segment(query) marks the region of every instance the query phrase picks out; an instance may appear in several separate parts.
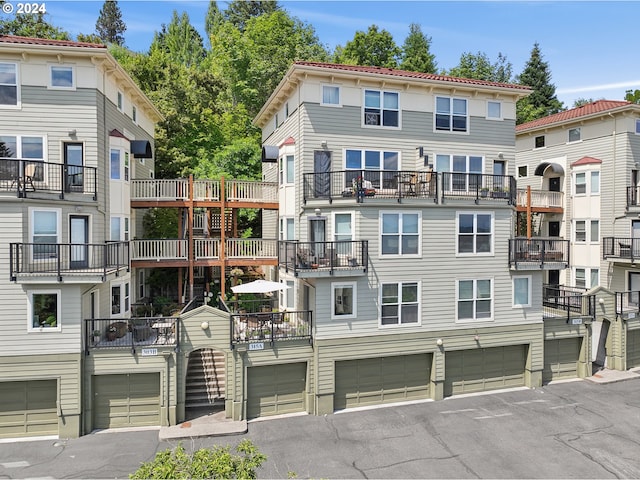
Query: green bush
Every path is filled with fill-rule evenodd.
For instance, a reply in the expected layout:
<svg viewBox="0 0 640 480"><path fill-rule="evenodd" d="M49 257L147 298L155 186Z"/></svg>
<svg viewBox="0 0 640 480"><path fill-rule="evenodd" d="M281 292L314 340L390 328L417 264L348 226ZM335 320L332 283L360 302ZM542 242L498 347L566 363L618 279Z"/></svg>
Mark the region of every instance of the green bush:
<svg viewBox="0 0 640 480"><path fill-rule="evenodd" d="M173 450L167 450L157 453L153 461L143 463L137 471L128 477L132 479L213 479L217 478L232 479L253 479L257 478L255 471L266 459L249 440L243 440L235 448L239 455L232 454L229 446L216 446L211 449L203 448L198 450L192 454L188 454L181 444Z"/></svg>

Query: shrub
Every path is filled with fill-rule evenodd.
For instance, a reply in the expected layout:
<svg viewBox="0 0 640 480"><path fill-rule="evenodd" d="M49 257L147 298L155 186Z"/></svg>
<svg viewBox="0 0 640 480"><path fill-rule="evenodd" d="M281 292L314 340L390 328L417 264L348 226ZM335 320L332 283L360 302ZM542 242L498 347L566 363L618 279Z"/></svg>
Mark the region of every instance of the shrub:
<svg viewBox="0 0 640 480"><path fill-rule="evenodd" d="M144 463L128 478L135 479L213 479L217 478L232 479L253 479L257 478L255 471L266 459L249 440L243 440L236 447L237 455L232 453L229 446L217 446L210 449L206 448L199 449L192 454L188 454L180 443L174 450L167 450L157 453L153 461Z"/></svg>

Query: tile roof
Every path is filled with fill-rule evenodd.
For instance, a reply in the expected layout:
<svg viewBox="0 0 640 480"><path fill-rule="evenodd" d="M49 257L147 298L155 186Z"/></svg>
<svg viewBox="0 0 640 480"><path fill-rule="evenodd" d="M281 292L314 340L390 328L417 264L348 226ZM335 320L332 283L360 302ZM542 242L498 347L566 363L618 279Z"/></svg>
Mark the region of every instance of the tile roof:
<svg viewBox="0 0 640 480"><path fill-rule="evenodd" d="M290 136L282 142L279 146L294 145L295 145L295 140L294 138Z"/></svg>
<svg viewBox="0 0 640 480"><path fill-rule="evenodd" d="M481 80L453 77L435 74L408 71L383 67L350 65L314 62L298 61L294 65L314 67L325 69L349 72L366 73L405 78L430 80L467 85L490 86L507 88L511 88L515 90L530 91L530 86L492 82Z"/></svg>
<svg viewBox="0 0 640 480"><path fill-rule="evenodd" d="M625 101L603 100L598 100L573 109L564 111L545 117L521 124L516 126L516 132L551 125L557 123L589 116L633 104L631 102Z"/></svg>
<svg viewBox="0 0 640 480"><path fill-rule="evenodd" d="M59 46L62 47L78 47L102 49L106 49L107 45L82 42L76 42L68 40L56 40L26 37L10 35L0 35L0 43L22 44L27 45Z"/></svg>
<svg viewBox="0 0 640 480"><path fill-rule="evenodd" d="M596 164L601 164L602 160L593 157L585 156L574 162L570 165L571 167L583 165Z"/></svg>

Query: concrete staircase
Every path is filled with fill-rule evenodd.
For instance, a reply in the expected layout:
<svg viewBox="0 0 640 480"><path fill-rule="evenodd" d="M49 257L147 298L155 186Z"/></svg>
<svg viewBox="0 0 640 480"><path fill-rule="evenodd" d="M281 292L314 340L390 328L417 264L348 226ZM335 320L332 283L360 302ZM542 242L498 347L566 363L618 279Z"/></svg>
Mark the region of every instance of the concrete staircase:
<svg viewBox="0 0 640 480"><path fill-rule="evenodd" d="M189 359L186 383L186 389L185 408L192 408L211 407L224 405L226 384L225 379L225 360L224 353L211 350L212 349L201 349L191 353Z"/></svg>

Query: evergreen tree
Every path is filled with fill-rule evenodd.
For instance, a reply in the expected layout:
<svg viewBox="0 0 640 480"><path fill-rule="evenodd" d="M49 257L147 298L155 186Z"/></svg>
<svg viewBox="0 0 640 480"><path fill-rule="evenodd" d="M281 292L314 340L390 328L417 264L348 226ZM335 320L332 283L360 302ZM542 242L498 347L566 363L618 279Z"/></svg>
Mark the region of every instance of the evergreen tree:
<svg viewBox="0 0 640 480"><path fill-rule="evenodd" d="M123 33L126 31L126 26L122 18L122 14L118 4L117 0L105 0L104 4L100 11L99 16L96 22L96 32L103 42L112 44L123 45L124 41Z"/></svg>
<svg viewBox="0 0 640 480"><path fill-rule="evenodd" d="M174 9L172 19L169 25L162 25L161 31L156 33L150 47L150 51L161 50L167 54L169 61L182 64L186 66L199 65L206 55L202 38L196 29L190 23L189 15L185 11L179 16Z"/></svg>
<svg viewBox="0 0 640 480"><path fill-rule="evenodd" d="M517 122L518 124L527 122L559 112L564 108L563 104L557 98L555 92L555 86L551 82L551 74L549 70L549 65L543 60L539 45L536 41L531 52L530 58L525 65L524 69L517 80L519 84L528 86L533 90L532 94L518 101L517 106Z"/></svg>
<svg viewBox="0 0 640 480"><path fill-rule="evenodd" d="M629 89L631 90L626 90L624 99L627 101L638 104L640 104L640 91L639 89L633 90Z"/></svg>
<svg viewBox="0 0 640 480"><path fill-rule="evenodd" d="M512 64L508 61L506 56L499 52L497 61L493 66L493 77L492 81L500 83L513 83L512 72Z"/></svg>
<svg viewBox="0 0 640 480"><path fill-rule="evenodd" d="M76 38L77 43L78 42L89 43L98 44L102 44L104 43L100 37L97 34L93 33L89 34L79 33Z"/></svg>
<svg viewBox="0 0 640 480"><path fill-rule="evenodd" d="M205 19L205 31L210 42L211 36L215 34L217 30L220 25L224 20L223 16L218 7L216 0L210 0L207 12Z"/></svg>
<svg viewBox="0 0 640 480"><path fill-rule="evenodd" d="M264 14L269 14L279 9L279 6L276 0L234 0L229 3L227 8L224 12L224 18L231 23L242 32L245 28L248 21L252 18L260 16Z"/></svg>
<svg viewBox="0 0 640 480"><path fill-rule="evenodd" d="M348 41L338 57L338 48L335 50L334 57L338 63L395 68L398 66L398 60L401 54L401 50L396 44L392 36L388 31L384 30L379 31L378 26L374 24L369 27L367 32L357 31L354 36L353 40Z"/></svg>
<svg viewBox="0 0 640 480"><path fill-rule="evenodd" d="M502 53L498 53L498 58L496 62L492 64L486 53L480 52L473 54L469 52L465 52L461 56L459 65L451 69L447 74L454 77L467 78L502 83L510 83L512 74L512 65Z"/></svg>
<svg viewBox="0 0 640 480"><path fill-rule="evenodd" d="M436 73L436 69L437 65L435 61L435 55L430 53L431 39L421 31L420 25L413 23L410 26L410 32L405 41L402 48L402 56L400 68L406 70L427 73Z"/></svg>

